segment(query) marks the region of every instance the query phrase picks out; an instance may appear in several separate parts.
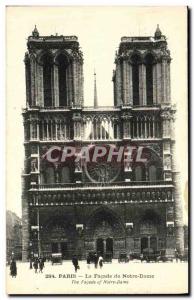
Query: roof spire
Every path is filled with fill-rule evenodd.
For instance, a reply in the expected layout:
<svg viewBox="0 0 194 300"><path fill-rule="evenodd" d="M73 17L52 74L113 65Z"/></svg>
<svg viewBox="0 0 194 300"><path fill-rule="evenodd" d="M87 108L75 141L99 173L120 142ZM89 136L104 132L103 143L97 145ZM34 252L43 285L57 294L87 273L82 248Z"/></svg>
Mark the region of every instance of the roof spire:
<svg viewBox="0 0 194 300"><path fill-rule="evenodd" d="M94 68L94 107L98 107L97 90L96 81L96 73Z"/></svg>
<svg viewBox="0 0 194 300"><path fill-rule="evenodd" d="M33 31L32 32L32 36L38 38L39 37L39 33L37 29L36 24L35 27Z"/></svg>
<svg viewBox="0 0 194 300"><path fill-rule="evenodd" d="M162 33L159 27L159 24L157 24L157 28L156 29L154 37L155 35L155 39L161 39Z"/></svg>

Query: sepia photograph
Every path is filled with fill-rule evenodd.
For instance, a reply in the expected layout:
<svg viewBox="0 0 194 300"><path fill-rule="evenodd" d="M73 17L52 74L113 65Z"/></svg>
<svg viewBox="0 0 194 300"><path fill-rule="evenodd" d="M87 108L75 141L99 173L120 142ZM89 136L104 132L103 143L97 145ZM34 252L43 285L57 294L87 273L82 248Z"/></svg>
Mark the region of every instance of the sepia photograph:
<svg viewBox="0 0 194 300"><path fill-rule="evenodd" d="M50 6L6 6L6 80L7 168L6 237L6 290L8 295L40 295L44 294L83 295L154 295L168 294L189 295L189 278L188 177L188 8L184 6Z"/></svg>

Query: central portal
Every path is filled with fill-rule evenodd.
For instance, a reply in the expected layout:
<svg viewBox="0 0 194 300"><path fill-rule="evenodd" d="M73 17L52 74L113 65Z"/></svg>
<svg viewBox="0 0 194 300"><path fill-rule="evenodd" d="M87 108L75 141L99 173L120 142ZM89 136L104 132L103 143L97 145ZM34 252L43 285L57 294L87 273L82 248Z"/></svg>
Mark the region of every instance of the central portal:
<svg viewBox="0 0 194 300"><path fill-rule="evenodd" d="M98 238L96 241L96 251L98 255L102 255L102 256L106 253L111 253L113 256L113 238L108 238L104 239L102 238Z"/></svg>

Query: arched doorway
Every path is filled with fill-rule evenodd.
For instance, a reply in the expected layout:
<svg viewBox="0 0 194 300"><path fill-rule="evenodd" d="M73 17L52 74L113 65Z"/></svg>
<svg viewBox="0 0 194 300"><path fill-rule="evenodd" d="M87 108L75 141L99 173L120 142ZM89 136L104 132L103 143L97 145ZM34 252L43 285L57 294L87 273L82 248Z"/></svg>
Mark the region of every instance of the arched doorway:
<svg viewBox="0 0 194 300"><path fill-rule="evenodd" d="M107 238L106 241L106 252L109 252L113 254L113 239L111 238Z"/></svg>
<svg viewBox="0 0 194 300"><path fill-rule="evenodd" d="M141 253L143 253L144 249L147 249L148 247L148 237L142 237L141 240Z"/></svg>
<svg viewBox="0 0 194 300"><path fill-rule="evenodd" d="M141 240L141 253L143 253L144 249L149 249L154 251L154 252L158 250L158 225L162 224L161 223L161 219L159 215L153 210L152 209L149 209L145 210L143 215L141 218L139 223L140 235L142 235Z"/></svg>
<svg viewBox="0 0 194 300"><path fill-rule="evenodd" d="M87 229L86 234L88 238L85 244L86 248L86 253L91 252L91 245L93 245L93 250L99 254L104 255L108 252L112 254L113 257L117 258L120 252L125 250L125 229L119 218L116 214L107 208L103 207L94 211L94 212L90 217L87 224Z"/></svg>
<svg viewBox="0 0 194 300"><path fill-rule="evenodd" d="M102 255L103 257L104 253L104 246L103 239L102 238L98 238L96 241L96 251L98 255Z"/></svg>

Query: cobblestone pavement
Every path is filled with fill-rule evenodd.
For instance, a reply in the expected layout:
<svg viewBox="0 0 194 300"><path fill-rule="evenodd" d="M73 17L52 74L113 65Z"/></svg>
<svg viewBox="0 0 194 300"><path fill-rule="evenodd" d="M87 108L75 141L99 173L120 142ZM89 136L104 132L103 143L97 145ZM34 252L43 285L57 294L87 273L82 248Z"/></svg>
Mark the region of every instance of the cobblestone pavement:
<svg viewBox="0 0 194 300"><path fill-rule="evenodd" d="M38 273L36 274L34 270L29 268L29 263L17 262L17 272L18 274L16 278L12 278L9 273L9 266L7 266L7 291L11 294L44 294L75 294L79 293L84 294L92 294L97 293L106 294L108 293L117 294L160 293L187 293L188 263L183 262L163 263L149 263L136 261L132 261L128 263L120 263L120 265L116 259L110 264L104 264L102 269L99 268L95 269L93 264L88 268L85 260L79 262L80 268L76 274L71 261L64 261L62 265L52 265L51 262L46 262L43 273ZM178 281L175 277L178 276Z"/></svg>

